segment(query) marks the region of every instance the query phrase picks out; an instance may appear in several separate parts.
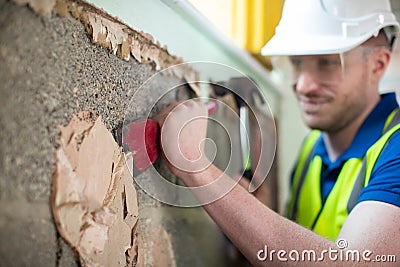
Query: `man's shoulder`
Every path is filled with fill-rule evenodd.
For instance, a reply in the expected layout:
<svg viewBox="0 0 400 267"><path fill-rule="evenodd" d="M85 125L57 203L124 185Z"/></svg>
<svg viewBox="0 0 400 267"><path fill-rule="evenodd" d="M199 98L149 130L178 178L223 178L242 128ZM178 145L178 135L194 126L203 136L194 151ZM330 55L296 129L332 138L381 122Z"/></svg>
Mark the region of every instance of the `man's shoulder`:
<svg viewBox="0 0 400 267"><path fill-rule="evenodd" d="M376 170L382 165L386 165L387 163L394 162L400 157L400 124L395 126L392 130L393 131L392 133L388 132L388 134L390 134L385 142L384 146L378 158L374 169ZM400 172L400 167L399 170Z"/></svg>
<svg viewBox="0 0 400 267"><path fill-rule="evenodd" d="M362 191L358 202L369 200L385 202L400 207L400 134L400 130L398 130L393 133L380 154L374 166L367 186Z"/></svg>

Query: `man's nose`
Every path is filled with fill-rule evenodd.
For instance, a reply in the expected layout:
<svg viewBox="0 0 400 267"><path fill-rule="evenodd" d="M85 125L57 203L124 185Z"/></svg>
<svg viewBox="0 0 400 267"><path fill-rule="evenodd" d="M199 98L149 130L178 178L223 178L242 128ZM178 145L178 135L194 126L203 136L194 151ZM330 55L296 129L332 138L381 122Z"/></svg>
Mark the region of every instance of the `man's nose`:
<svg viewBox="0 0 400 267"><path fill-rule="evenodd" d="M305 95L319 88L319 84L317 79L316 78L312 73L305 71L303 71L303 72L299 74L297 81L294 85L294 90L298 93Z"/></svg>

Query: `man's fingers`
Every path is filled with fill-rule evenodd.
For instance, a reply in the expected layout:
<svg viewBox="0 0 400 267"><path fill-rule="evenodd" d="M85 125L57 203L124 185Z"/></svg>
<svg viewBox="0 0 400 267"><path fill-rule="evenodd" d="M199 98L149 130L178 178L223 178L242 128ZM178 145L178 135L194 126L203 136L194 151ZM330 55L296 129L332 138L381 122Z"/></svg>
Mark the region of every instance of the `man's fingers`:
<svg viewBox="0 0 400 267"><path fill-rule="evenodd" d="M207 114L207 106L199 101L190 99L185 101L173 102L169 104L158 114L152 119L157 122L162 127L168 115L176 108L186 108L184 107L190 108L203 109L204 111L205 112L200 112L206 114ZM200 111L198 109L197 112L199 112Z"/></svg>

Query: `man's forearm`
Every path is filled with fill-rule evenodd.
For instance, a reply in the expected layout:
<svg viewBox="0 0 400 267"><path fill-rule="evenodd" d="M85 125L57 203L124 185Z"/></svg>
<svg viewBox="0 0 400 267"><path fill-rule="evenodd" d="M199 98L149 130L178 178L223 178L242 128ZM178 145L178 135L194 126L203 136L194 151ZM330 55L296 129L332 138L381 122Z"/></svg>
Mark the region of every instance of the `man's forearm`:
<svg viewBox="0 0 400 267"><path fill-rule="evenodd" d="M277 252L282 249L288 253L292 250L302 251L303 250L314 250L317 254L329 249L329 247L334 248L335 244L308 230L290 221L276 213L264 205L242 187L237 185L229 192L217 200L203 206L208 213L230 239L254 265L265 265L265 262L259 260L256 254L267 246L269 251L275 250ZM231 179L220 170L213 165L203 171L198 173L184 173L181 178L186 185L190 187L198 187L215 182L218 178L223 179ZM215 186L213 192L207 193L217 194L221 193L221 187ZM200 202L207 196L200 194L195 194ZM298 265L302 262L289 262L286 263L292 263ZM311 262L304 262L304 265L309 265ZM273 260L277 262L276 254ZM331 266L332 262L326 264Z"/></svg>

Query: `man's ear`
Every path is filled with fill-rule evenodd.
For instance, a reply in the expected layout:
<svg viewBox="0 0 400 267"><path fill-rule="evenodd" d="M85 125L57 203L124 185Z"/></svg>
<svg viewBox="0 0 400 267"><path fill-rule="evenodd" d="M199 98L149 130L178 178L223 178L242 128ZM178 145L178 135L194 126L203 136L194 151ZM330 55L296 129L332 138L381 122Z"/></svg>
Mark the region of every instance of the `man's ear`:
<svg viewBox="0 0 400 267"><path fill-rule="evenodd" d="M386 48L383 47L378 49L373 53L372 60L372 74L375 81L378 82L383 76L389 64L389 63L391 56L391 52Z"/></svg>

